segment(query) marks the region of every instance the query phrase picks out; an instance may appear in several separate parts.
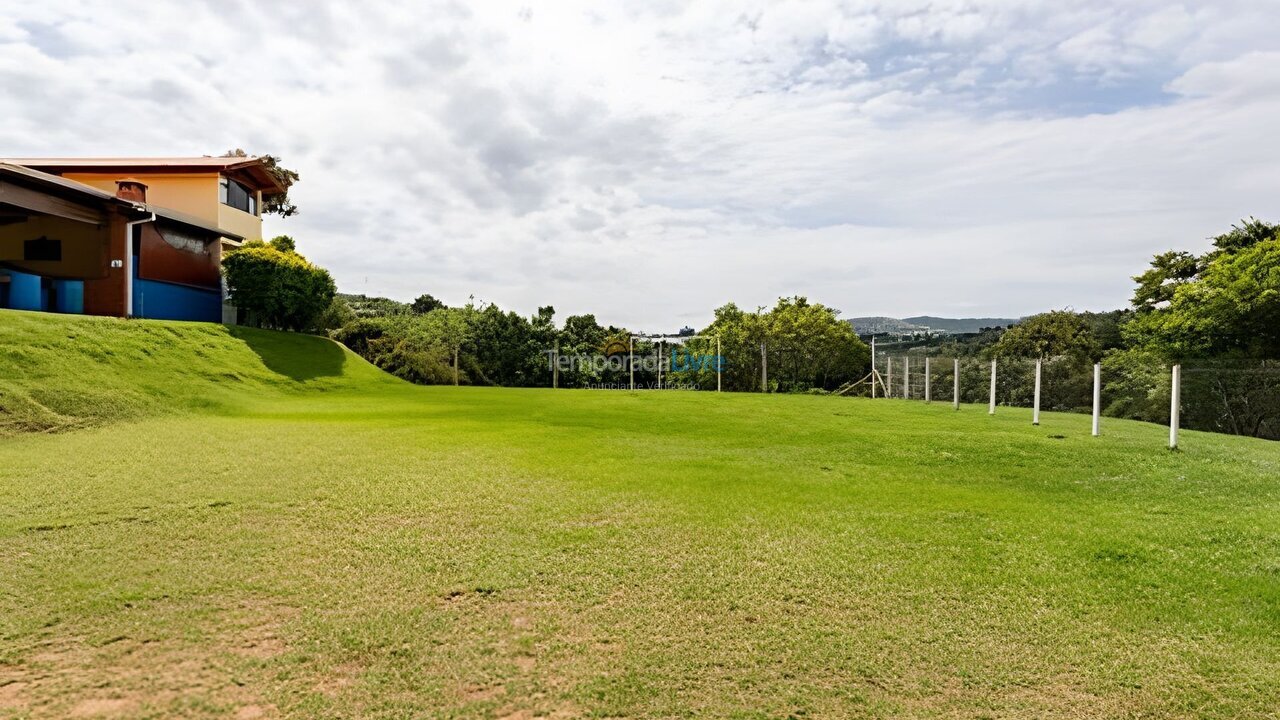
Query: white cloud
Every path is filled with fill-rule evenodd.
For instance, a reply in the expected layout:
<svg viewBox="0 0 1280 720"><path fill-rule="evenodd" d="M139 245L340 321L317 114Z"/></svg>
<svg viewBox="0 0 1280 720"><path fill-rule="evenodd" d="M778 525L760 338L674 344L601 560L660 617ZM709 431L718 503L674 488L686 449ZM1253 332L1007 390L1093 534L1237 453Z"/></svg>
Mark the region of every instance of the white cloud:
<svg viewBox="0 0 1280 720"><path fill-rule="evenodd" d="M856 314L1017 314L1053 307L1107 308L1122 305L1149 254L1171 247L1195 247L1245 214L1280 219L1274 192L1280 178L1270 127L1280 110L1275 68L1280 47L1268 1L1087 3L1051 7L1025 0L846 2L410 4L395 5L75 3L31 3L0 21L0 88L11 100L0 122L0 155L215 153L233 147L280 155L304 177L295 191L302 215L268 222L268 231L294 234L304 252L333 270L342 289L410 298L423 291L456 303L472 295L527 313L548 302L565 313L595 311L604 321L657 330L704 322L719 303L766 304L781 294L802 293Z"/></svg>

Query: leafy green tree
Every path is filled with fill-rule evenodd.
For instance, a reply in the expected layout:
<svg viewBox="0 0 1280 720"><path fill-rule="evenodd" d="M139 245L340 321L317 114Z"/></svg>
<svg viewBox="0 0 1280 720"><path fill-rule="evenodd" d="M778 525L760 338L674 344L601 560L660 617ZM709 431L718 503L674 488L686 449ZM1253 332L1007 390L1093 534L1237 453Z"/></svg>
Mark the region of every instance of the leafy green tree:
<svg viewBox="0 0 1280 720"><path fill-rule="evenodd" d="M1125 330L1136 345L1154 349L1171 358L1211 357L1229 355L1263 358L1280 358L1280 238L1255 242L1238 251L1215 253L1195 280L1180 284L1171 294L1166 306L1137 314Z"/></svg>
<svg viewBox="0 0 1280 720"><path fill-rule="evenodd" d="M1066 310L1058 310L1031 316L1020 321L1002 334L999 340L993 347L994 354L1004 357L1043 358L1067 356L1080 360L1094 360L1100 356L1101 350L1086 320L1079 314Z"/></svg>
<svg viewBox="0 0 1280 720"><path fill-rule="evenodd" d="M1233 225L1231 230L1213 238L1214 249L1201 257L1185 251L1171 251L1155 256L1150 269L1134 278L1138 285L1131 303L1138 313L1142 314L1162 309L1172 301L1178 288L1186 284L1196 282L1215 260L1246 250L1260 243L1274 239L1280 232L1280 224L1270 224L1251 217L1237 225Z"/></svg>
<svg viewBox="0 0 1280 720"><path fill-rule="evenodd" d="M1170 251L1154 257L1150 269L1133 278L1139 284L1131 301L1137 312L1148 312L1158 309L1171 300L1177 287L1195 279L1200 269L1200 261L1195 255L1182 251Z"/></svg>
<svg viewBox="0 0 1280 720"><path fill-rule="evenodd" d="M281 235L273 238L268 242L270 246L282 252L297 252L296 248L296 244L293 238L287 235Z"/></svg>
<svg viewBox="0 0 1280 720"><path fill-rule="evenodd" d="M417 297L409 307L415 314L424 315L434 310L446 307L444 303L435 298L429 294L424 294Z"/></svg>
<svg viewBox="0 0 1280 720"><path fill-rule="evenodd" d="M476 322L477 311L472 302L459 308L441 308L421 316L416 324L441 346L445 349L452 360L453 378L453 385L460 385L460 357L462 350L472 339Z"/></svg>
<svg viewBox="0 0 1280 720"><path fill-rule="evenodd" d="M489 303L475 314L470 350L473 357L477 376L487 383L508 386L532 386L538 376L537 367L539 360L546 361L534 336L534 329L530 320L514 312L503 311L495 305Z"/></svg>
<svg viewBox="0 0 1280 720"><path fill-rule="evenodd" d="M326 332L341 328L356 320L356 314L344 299L339 295L335 295L329 305L318 317L315 324L317 329Z"/></svg>
<svg viewBox="0 0 1280 720"><path fill-rule="evenodd" d="M761 389L764 366L767 361L769 385L765 390L791 392L817 388L834 389L845 382L858 379L869 369L870 349L859 340L851 325L839 319L838 311L798 296L780 299L773 309L747 313L731 302L716 310L714 322L700 334L719 337L725 364L722 380L726 389L748 391ZM691 376L703 387L714 387L715 368L703 368ZM713 341L706 343L708 350L714 347Z"/></svg>
<svg viewBox="0 0 1280 720"><path fill-rule="evenodd" d="M223 260L223 269L231 302L248 313L250 321L268 327L298 331L315 329L318 319L330 305L336 293L336 286L328 271L313 264L296 252L284 251L261 241L255 241L229 252Z"/></svg>
<svg viewBox="0 0 1280 720"><path fill-rule="evenodd" d="M1209 259L1219 253L1233 253L1248 249L1260 243L1274 239L1280 232L1280 224L1272 224L1250 217L1239 225L1233 225L1231 230L1214 238L1215 252L1211 253Z"/></svg>
<svg viewBox="0 0 1280 720"><path fill-rule="evenodd" d="M1274 370L1280 354L1280 227L1250 218L1214 239L1214 249L1198 257L1185 253L1168 253L1156 257L1151 270L1135 278L1139 283L1133 316L1123 327L1123 335L1133 348L1126 355L1158 359L1161 371L1166 363L1177 362L1189 366L1183 378L1183 424L1188 427L1275 438L1280 436L1280 377ZM1159 384L1167 382L1163 378L1150 381ZM1133 396L1141 403L1141 392Z"/></svg>
<svg viewBox="0 0 1280 720"><path fill-rule="evenodd" d="M384 317L409 314L411 312L410 305L384 297L372 297L361 294L341 294L337 295L343 300L357 317Z"/></svg>

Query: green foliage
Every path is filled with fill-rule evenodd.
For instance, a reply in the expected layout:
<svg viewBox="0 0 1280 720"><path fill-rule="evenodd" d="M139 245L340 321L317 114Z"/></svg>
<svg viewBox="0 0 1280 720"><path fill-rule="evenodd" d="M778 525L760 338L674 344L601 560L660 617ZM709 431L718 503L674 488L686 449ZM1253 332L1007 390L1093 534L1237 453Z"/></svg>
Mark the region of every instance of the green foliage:
<svg viewBox="0 0 1280 720"><path fill-rule="evenodd" d="M528 386L537 384L538 379L545 376L546 359L542 352L547 346L539 341L532 322L516 313L502 310L495 305L490 304L475 313L472 319L468 354L474 363L474 373L486 383L507 386Z"/></svg>
<svg viewBox="0 0 1280 720"><path fill-rule="evenodd" d="M281 235L273 238L268 242L270 246L282 252L291 253L297 253L296 244L293 238L287 235Z"/></svg>
<svg viewBox="0 0 1280 720"><path fill-rule="evenodd" d="M1099 352L1104 353L1111 350L1126 347L1123 335L1123 327L1133 315L1132 310L1116 310L1108 312L1081 312L1080 316L1091 334Z"/></svg>
<svg viewBox="0 0 1280 720"><path fill-rule="evenodd" d="M600 325L593 313L566 317L563 327L556 336L560 356L595 356L605 352L609 338L622 338L624 346L630 334L625 329ZM626 371L608 369L598 370L594 367L580 367L560 371L559 382L561 387L582 387L596 383L624 383L630 378ZM657 380L643 375L638 381L649 382Z"/></svg>
<svg viewBox="0 0 1280 720"><path fill-rule="evenodd" d="M255 241L229 252L223 259L223 267L231 302L248 313L250 322L266 327L299 331L314 329L322 315L330 306L336 292L334 281L327 271L312 264L296 252L282 250L274 245Z"/></svg>
<svg viewBox="0 0 1280 720"><path fill-rule="evenodd" d="M1139 348L1109 351L1102 360L1102 372L1106 381L1103 387L1103 413L1108 416L1133 419L1156 423L1167 423L1169 419L1170 401L1170 378L1167 364L1161 356L1153 351Z"/></svg>
<svg viewBox="0 0 1280 720"><path fill-rule="evenodd" d="M1002 357L1041 358L1067 356L1082 361L1087 360L1091 361L1100 355L1100 349L1086 320L1079 314L1066 310L1059 310L1036 315L1023 319L1003 333L999 340L992 348L995 355Z"/></svg>
<svg viewBox="0 0 1280 720"><path fill-rule="evenodd" d="M460 355L462 350L473 338L477 312L474 306L470 304L459 308L440 308L419 317L411 324L415 331L426 341L444 349L452 360L453 374L453 384L457 385L461 383Z"/></svg>
<svg viewBox="0 0 1280 720"><path fill-rule="evenodd" d="M1248 249L1259 243L1271 240L1280 235L1280 224L1272 224L1250 217L1239 225L1233 225L1231 230L1214 238L1214 247L1218 253L1233 253Z"/></svg>
<svg viewBox="0 0 1280 720"><path fill-rule="evenodd" d="M344 294L340 293L336 296L343 300L358 318L373 317L386 317L407 314L411 311L409 305L389 298L368 296L361 294Z"/></svg>
<svg viewBox="0 0 1280 720"><path fill-rule="evenodd" d="M637 359L658 353L657 343L642 341L631 344L632 333L624 328L601 325L592 314L572 315L557 329L552 307L541 307L531 319L489 304L479 308L470 304L461 308L437 308L420 315L393 314L378 318L366 315L333 333L334 337L385 370L417 382L442 382L442 373L423 369L444 366L457 369L457 382L517 386L545 386L552 383L548 352L558 349L560 357L587 357L623 353L631 346ZM765 341L769 347L770 391L804 391L814 388L832 389L867 372L870 351L832 309L799 297L782 299L772 311L747 315L730 304L716 311L716 320L703 334L720 334L725 361L725 390L758 391L760 386L760 341ZM672 363L663 384L692 385L706 389L715 388L715 340L708 337L683 344L663 343L664 363ZM632 376L623 362L604 366L576 363L559 371L558 386L569 388L601 384L628 384ZM656 385L657 373L640 366L634 374L638 387ZM688 353L695 354L696 367L684 367Z"/></svg>
<svg viewBox="0 0 1280 720"><path fill-rule="evenodd" d="M411 311L420 315L425 314L434 310L446 307L444 303L429 294L424 294L417 297L410 306Z"/></svg>
<svg viewBox="0 0 1280 720"><path fill-rule="evenodd" d="M1156 350L1170 358L1207 357L1230 355L1265 358L1280 358L1280 237L1252 243L1237 251L1213 253L1196 279L1178 284L1173 290L1166 306L1139 313L1125 330L1134 344Z"/></svg>
<svg viewBox="0 0 1280 720"><path fill-rule="evenodd" d="M1170 301L1177 287L1195 279L1200 270L1200 260L1193 254L1182 251L1171 251L1155 256L1151 269L1133 278L1139 284L1131 301L1135 309L1141 312L1152 311Z"/></svg>
<svg viewBox="0 0 1280 720"><path fill-rule="evenodd" d="M483 371L470 359L462 356L462 351L472 339L477 312L472 305L461 308L440 308L424 315L406 314L360 318L332 332L331 336L382 369L405 380L421 384L470 384L474 379L484 383ZM463 369L470 366L470 373Z"/></svg>
<svg viewBox="0 0 1280 720"><path fill-rule="evenodd" d="M341 296L335 295L326 309L316 319L315 328L323 333L338 329L356 320L357 316L349 305Z"/></svg>
<svg viewBox="0 0 1280 720"><path fill-rule="evenodd" d="M727 390L752 391L761 389L763 364L767 362L770 392L802 392L813 388L834 389L846 382L858 379L869 370L870 350L857 336L850 324L839 319L837 310L797 297L781 298L771 310L746 313L732 303L716 309L714 322L700 334L720 337L721 353L726 362L722 380ZM674 375L678 379L692 380L703 387L714 387L715 372L712 367ZM705 340L699 348L702 353L714 354L714 340Z"/></svg>

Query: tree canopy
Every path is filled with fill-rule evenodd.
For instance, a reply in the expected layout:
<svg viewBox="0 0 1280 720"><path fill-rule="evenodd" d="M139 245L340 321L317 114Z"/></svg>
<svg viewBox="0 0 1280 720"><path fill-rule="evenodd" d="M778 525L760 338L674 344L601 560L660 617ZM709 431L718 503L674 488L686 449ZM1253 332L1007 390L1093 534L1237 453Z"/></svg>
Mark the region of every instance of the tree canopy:
<svg viewBox="0 0 1280 720"><path fill-rule="evenodd" d="M1171 358L1204 357L1231 355L1265 358L1280 358L1280 237L1274 236L1270 239L1230 245L1233 249L1214 252L1194 278L1178 284L1173 290L1166 305L1139 313L1128 328L1128 334L1135 344L1154 349Z"/></svg>
<svg viewBox="0 0 1280 720"><path fill-rule="evenodd" d="M1044 358L1060 356L1069 356L1083 360L1095 360L1100 354L1100 348L1088 323L1083 315L1067 310L1057 310L1025 318L1004 332L994 346L994 353L1001 356L1032 358Z"/></svg>

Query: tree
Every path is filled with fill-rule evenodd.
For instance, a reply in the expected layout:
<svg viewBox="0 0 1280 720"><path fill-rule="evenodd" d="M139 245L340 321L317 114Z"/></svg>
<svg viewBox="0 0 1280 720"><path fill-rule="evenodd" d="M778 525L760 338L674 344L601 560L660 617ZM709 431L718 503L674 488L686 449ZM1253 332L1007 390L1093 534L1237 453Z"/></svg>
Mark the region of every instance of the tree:
<svg viewBox="0 0 1280 720"><path fill-rule="evenodd" d="M1233 253L1248 249L1259 243L1275 238L1280 231L1280 224L1271 224L1251 217L1246 220L1242 220L1240 225L1233 225L1231 230L1214 238L1214 245L1216 252L1209 255L1215 255L1219 253Z"/></svg>
<svg viewBox="0 0 1280 720"><path fill-rule="evenodd" d="M1232 255L1274 238L1280 233L1280 224L1272 224L1250 217L1228 231L1213 238L1214 249L1200 257L1186 251L1171 251L1155 256L1150 269L1133 279L1139 284L1131 303L1139 314L1162 309L1170 302L1179 287L1199 280L1211 263L1223 256Z"/></svg>
<svg viewBox="0 0 1280 720"><path fill-rule="evenodd" d="M265 196L263 200L262 210L263 214L275 214L285 218L298 214L299 210L290 200L288 192L292 185L300 179L299 174L282 166L278 157L271 155L256 156L262 161L265 168L277 181L285 189L281 193ZM222 157L236 157L245 158L254 157L239 148L223 153Z"/></svg>
<svg viewBox="0 0 1280 720"><path fill-rule="evenodd" d="M1254 243L1239 251L1214 253L1196 279L1182 283L1171 294L1167 306L1138 314L1125 330L1136 345L1152 348L1173 359L1230 355L1260 358L1280 358L1280 236Z"/></svg>
<svg viewBox="0 0 1280 720"><path fill-rule="evenodd" d="M1122 329L1134 352L1163 361L1194 365L1183 378L1184 426L1272 438L1280 437L1280 376L1275 371L1276 358L1280 358L1280 227L1250 218L1214 239L1214 249L1198 258L1183 252L1157 256L1152 269L1137 278L1139 290L1135 297L1136 313Z"/></svg>
<svg viewBox="0 0 1280 720"><path fill-rule="evenodd" d="M268 244L272 247L283 252L296 252L296 244L292 237L287 235L280 235L271 239Z"/></svg>
<svg viewBox="0 0 1280 720"><path fill-rule="evenodd" d="M424 294L417 297L410 306L411 309L415 314L424 315L434 310L447 307L446 305L429 294Z"/></svg>
<svg viewBox="0 0 1280 720"><path fill-rule="evenodd" d="M767 391L803 391L815 388L832 389L850 380L856 380L868 371L870 356L869 348L859 340L852 326L838 318L838 311L796 295L792 298L781 298L771 311L760 308L754 313L745 312L732 302L716 309L714 322L700 334L719 337L724 364L722 379L726 389L749 391L763 389ZM704 386L714 386L715 368L701 368L689 378ZM768 369L769 387L762 388L765 362Z"/></svg>
<svg viewBox="0 0 1280 720"><path fill-rule="evenodd" d="M384 317L411 314L410 305L387 298L367 296L362 294L339 294L357 317Z"/></svg>
<svg viewBox="0 0 1280 720"><path fill-rule="evenodd" d="M1195 279L1200 270L1200 261L1195 255L1182 251L1170 251L1153 257L1151 269L1133 278L1139 284L1131 301L1137 312L1148 312L1158 309L1170 301L1177 287Z"/></svg>
<svg viewBox="0 0 1280 720"><path fill-rule="evenodd" d="M328 271L312 264L296 252L283 251L272 245L253 240L228 253L222 262L231 302L249 314L250 321L268 327L299 331L313 329L322 313L329 307L336 293L336 286Z"/></svg>
<svg viewBox="0 0 1280 720"><path fill-rule="evenodd" d="M1088 324L1083 316L1068 310L1058 310L1031 316L1020 321L1004 332L992 348L996 355L1008 357L1041 358L1068 356L1078 360L1097 360L1100 356L1101 350Z"/></svg>
<svg viewBox="0 0 1280 720"><path fill-rule="evenodd" d="M335 295L328 306L317 318L315 322L315 328L322 331L331 331L343 327L356 320L357 316L341 295Z"/></svg>
<svg viewBox="0 0 1280 720"><path fill-rule="evenodd" d="M463 347L471 340L476 319L476 310L473 303L469 303L462 308L440 308L420 317L422 326L445 348L452 357L453 385L460 385L460 356Z"/></svg>
<svg viewBox="0 0 1280 720"><path fill-rule="evenodd" d="M514 312L504 312L497 305L487 304L475 314L470 345L476 371L484 382L507 386L527 386L532 384L540 351L533 339L533 329L528 319Z"/></svg>

